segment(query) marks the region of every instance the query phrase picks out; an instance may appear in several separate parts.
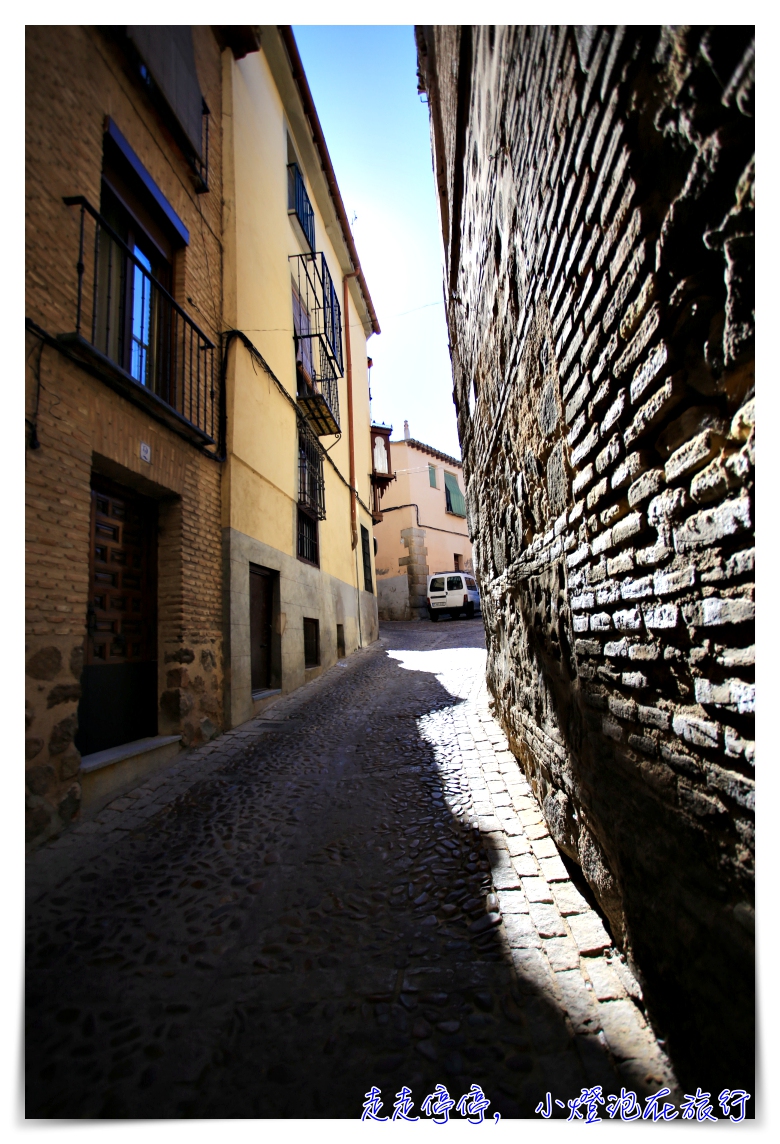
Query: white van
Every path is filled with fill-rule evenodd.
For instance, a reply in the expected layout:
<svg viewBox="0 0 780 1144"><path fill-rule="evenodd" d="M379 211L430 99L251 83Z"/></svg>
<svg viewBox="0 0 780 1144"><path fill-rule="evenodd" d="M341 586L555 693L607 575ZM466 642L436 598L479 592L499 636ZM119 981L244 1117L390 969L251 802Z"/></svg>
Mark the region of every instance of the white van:
<svg viewBox="0 0 780 1144"><path fill-rule="evenodd" d="M476 582L470 574L459 572L434 573L427 579L427 606L430 619L435 622L444 611L455 619L463 613L469 620L477 613L481 613L480 595Z"/></svg>

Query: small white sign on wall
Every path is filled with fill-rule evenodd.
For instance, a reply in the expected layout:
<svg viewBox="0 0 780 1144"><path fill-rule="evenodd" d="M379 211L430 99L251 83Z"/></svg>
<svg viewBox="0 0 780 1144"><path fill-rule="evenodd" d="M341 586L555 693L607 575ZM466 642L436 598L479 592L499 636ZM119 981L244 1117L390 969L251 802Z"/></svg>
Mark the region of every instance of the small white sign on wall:
<svg viewBox="0 0 780 1144"><path fill-rule="evenodd" d="M142 442L140 444L140 457L142 461L151 464L151 447L148 443Z"/></svg>

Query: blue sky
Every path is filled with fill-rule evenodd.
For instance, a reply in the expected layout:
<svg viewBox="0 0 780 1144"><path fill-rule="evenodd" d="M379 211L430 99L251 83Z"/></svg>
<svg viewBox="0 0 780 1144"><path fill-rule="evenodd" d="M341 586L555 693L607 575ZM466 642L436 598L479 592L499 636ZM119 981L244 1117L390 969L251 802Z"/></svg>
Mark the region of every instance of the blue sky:
<svg viewBox="0 0 780 1144"><path fill-rule="evenodd" d="M320 118L360 258L383 333L368 340L368 351L374 362L371 377L373 419L393 424L393 438L402 436L404 419L409 419L412 436L460 458L442 293L441 240L432 169L427 107L417 93L414 34L412 26L292 26Z"/></svg>

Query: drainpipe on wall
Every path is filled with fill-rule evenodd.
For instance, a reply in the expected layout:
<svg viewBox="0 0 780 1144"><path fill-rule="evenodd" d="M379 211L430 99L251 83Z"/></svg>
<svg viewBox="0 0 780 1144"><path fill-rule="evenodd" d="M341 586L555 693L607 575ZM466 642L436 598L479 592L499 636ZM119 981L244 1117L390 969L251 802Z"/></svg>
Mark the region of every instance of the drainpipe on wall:
<svg viewBox="0 0 780 1144"><path fill-rule="evenodd" d="M353 410L351 349L349 311L349 290L348 279L359 275L359 269L346 273L343 277L343 296L347 392L349 432L349 482L352 490L356 489L355 478L355 464ZM357 549L358 537L355 493L350 490L351 522L351 541L353 550Z"/></svg>

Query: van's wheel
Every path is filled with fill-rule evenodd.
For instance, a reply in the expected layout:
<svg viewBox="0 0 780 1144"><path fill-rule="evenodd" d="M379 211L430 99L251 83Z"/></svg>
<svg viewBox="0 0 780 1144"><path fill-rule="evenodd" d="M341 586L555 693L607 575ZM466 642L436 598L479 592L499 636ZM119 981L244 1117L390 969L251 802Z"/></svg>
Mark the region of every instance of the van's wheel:
<svg viewBox="0 0 780 1144"><path fill-rule="evenodd" d="M471 602L467 605L466 612L466 618L471 621L474 617L475 611L473 602Z"/></svg>
<svg viewBox="0 0 780 1144"><path fill-rule="evenodd" d="M431 622L437 622L439 617L438 612L436 612L431 609L428 610L429 617Z"/></svg>

